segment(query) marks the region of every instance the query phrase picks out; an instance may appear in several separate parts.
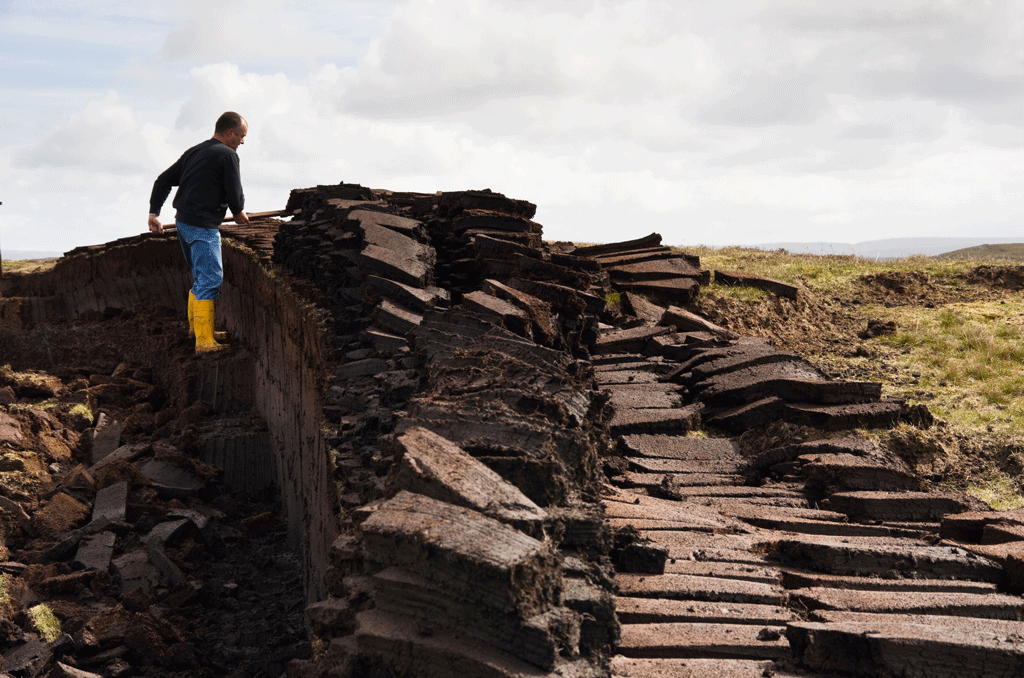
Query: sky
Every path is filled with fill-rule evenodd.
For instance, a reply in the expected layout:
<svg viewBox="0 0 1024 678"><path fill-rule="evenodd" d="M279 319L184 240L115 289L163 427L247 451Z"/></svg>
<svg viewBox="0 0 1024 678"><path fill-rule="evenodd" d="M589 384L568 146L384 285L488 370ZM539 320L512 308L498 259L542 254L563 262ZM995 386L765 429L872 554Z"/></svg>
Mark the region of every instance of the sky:
<svg viewBox="0 0 1024 678"><path fill-rule="evenodd" d="M612 243L659 232L666 244L715 246L818 241L858 242L895 237L1016 237L1024 221L1024 8L1022 0L408 0L174 0L0 0L0 250L62 251L145 232L152 181L187 148L212 136L215 119L226 110L238 111L249 121L249 134L239 152L248 212L283 209L291 189L346 182L399 191L432 192L487 188L535 204L545 239ZM165 223L174 221L170 198L160 214Z"/></svg>

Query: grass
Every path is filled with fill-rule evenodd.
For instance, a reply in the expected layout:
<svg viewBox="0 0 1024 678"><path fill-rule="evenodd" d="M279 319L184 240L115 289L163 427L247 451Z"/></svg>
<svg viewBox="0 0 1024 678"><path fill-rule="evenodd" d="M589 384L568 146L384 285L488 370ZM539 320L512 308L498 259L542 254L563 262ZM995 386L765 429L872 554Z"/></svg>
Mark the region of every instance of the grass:
<svg viewBox="0 0 1024 678"><path fill-rule="evenodd" d="M923 272L936 279L962 279L964 275L979 264L979 260L950 259L946 260L922 256L917 256L888 260L877 260L848 255L791 254L783 250L770 251L739 247L711 248L702 246L684 250L700 257L702 268L713 270L737 270L774 279L792 284L804 283L818 293L823 293L850 288L859 279L866 275L896 272L902 273ZM992 265L1011 265L1017 263L1010 260L994 259L983 262Z"/></svg>
<svg viewBox="0 0 1024 678"><path fill-rule="evenodd" d="M985 477L970 481L965 489L967 493L987 503L994 509L998 511L1015 509L1024 507L1024 496L1019 485L1019 480L999 471L992 471Z"/></svg>
<svg viewBox="0 0 1024 678"><path fill-rule="evenodd" d="M93 414L88 406L84 404L76 404L69 410L68 415L69 420L73 421L77 420L85 424L85 427L89 426L94 420Z"/></svg>
<svg viewBox="0 0 1024 678"><path fill-rule="evenodd" d="M37 630L46 642L52 642L58 638L62 632L61 625L59 620L48 606L44 604L40 604L28 609L27 612Z"/></svg>
<svg viewBox="0 0 1024 678"><path fill-rule="evenodd" d="M866 311L883 319L895 321L899 328L895 334L879 337L873 342L897 351L900 362L919 375L914 389L897 389L902 396L911 397L921 390L934 394L928 405L942 418L970 429L1004 429L1010 434L1017 428L1015 423L1024 420L1024 343L1019 340L1024 323L1024 300L1009 298L971 303L952 303L933 309L918 307L904 308L866 307Z"/></svg>
<svg viewBox="0 0 1024 678"><path fill-rule="evenodd" d="M14 273L18 274L36 272L48 269L53 267L58 259L49 257L48 259L26 260L2 260L2 270L4 274Z"/></svg>

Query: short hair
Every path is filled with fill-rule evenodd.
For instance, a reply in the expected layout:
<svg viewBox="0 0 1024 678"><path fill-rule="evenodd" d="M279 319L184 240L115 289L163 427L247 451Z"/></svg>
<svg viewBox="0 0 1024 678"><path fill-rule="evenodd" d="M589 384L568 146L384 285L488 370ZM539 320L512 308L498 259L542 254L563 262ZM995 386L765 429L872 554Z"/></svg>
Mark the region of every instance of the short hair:
<svg viewBox="0 0 1024 678"><path fill-rule="evenodd" d="M223 134L231 130L237 130L242 127L244 120L240 114L230 111L222 114L218 119L215 126L215 134Z"/></svg>

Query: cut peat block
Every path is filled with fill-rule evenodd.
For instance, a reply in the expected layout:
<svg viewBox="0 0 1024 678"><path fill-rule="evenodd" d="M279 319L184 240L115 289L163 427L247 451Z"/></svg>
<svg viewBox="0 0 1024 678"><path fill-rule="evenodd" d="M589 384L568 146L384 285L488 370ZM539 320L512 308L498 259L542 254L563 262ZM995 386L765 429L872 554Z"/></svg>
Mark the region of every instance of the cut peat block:
<svg viewBox="0 0 1024 678"><path fill-rule="evenodd" d="M789 403L783 412L782 419L789 423L832 431L860 428L892 428L902 420L906 407L904 403L897 401L878 401L871 402L831 405L819 405L804 403Z"/></svg>
<svg viewBox="0 0 1024 678"><path fill-rule="evenodd" d="M649 659L630 658L619 655L612 658L611 663L612 678L664 678L669 677L692 678L764 678L769 675L775 678L798 678L798 674L777 669L772 661L764 660L699 659L673 658Z"/></svg>
<svg viewBox="0 0 1024 678"><path fill-rule="evenodd" d="M652 408L660 408L664 409L679 408L683 405L682 397L677 386L669 384L625 384L621 385L608 385L603 389L611 394L610 403L616 410L622 410Z"/></svg>
<svg viewBox="0 0 1024 678"><path fill-rule="evenodd" d="M862 612L960 616L1017 621L1024 617L1024 600L1017 596L993 593L980 594L976 593L921 591L900 591L898 595L893 595L893 591L816 588L790 590L790 599L811 610L819 609L844 610Z"/></svg>
<svg viewBox="0 0 1024 678"><path fill-rule="evenodd" d="M706 602L751 603L762 605L785 605L786 593L782 586L732 579L721 579L714 577L696 577L689 575L630 575L621 573L615 576L615 581L618 585L618 595L639 598L663 598L673 600L701 600Z"/></svg>
<svg viewBox="0 0 1024 678"><path fill-rule="evenodd" d="M698 429L700 425L700 413L702 409L699 405L667 409L659 408L628 409L616 411L611 420L609 427L612 435L620 435L640 433L664 433L675 432L679 433Z"/></svg>
<svg viewBox="0 0 1024 678"><path fill-rule="evenodd" d="M678 257L641 262L619 264L605 267L614 281L652 281L676 278L688 278L699 280L701 276L700 270L685 259Z"/></svg>
<svg viewBox="0 0 1024 678"><path fill-rule="evenodd" d="M749 403L765 398L775 397L791 402L833 405L872 402L879 400L881 392L881 383L875 382L825 381L814 367L798 363L784 362L757 366L730 373L722 374L694 385L692 389L698 399L710 406L725 406Z"/></svg>
<svg viewBox="0 0 1024 678"><path fill-rule="evenodd" d="M392 239L408 241L408 246L403 251L375 244L368 244L361 252L359 256L360 267L369 274L391 279L413 287L424 288L430 284L434 254L433 248L416 242L395 232Z"/></svg>
<svg viewBox="0 0 1024 678"><path fill-rule="evenodd" d="M618 353L642 353L650 339L671 332L671 328L652 326L643 326L622 330L617 330L606 332L600 335L595 343L594 351L596 355Z"/></svg>
<svg viewBox="0 0 1024 678"><path fill-rule="evenodd" d="M667 250L671 248L661 246L662 238L659 233L652 233L640 238L612 243L606 243L576 248L571 253L576 256L600 257L618 253L627 253L633 251L652 248L662 248Z"/></svg>
<svg viewBox="0 0 1024 678"><path fill-rule="evenodd" d="M897 493L864 491L832 493L822 504L824 508L846 514L854 521L931 522L942 520L946 515L982 510L989 507L980 500L965 494L914 492L901 492Z"/></svg>
<svg viewBox="0 0 1024 678"><path fill-rule="evenodd" d="M672 574L729 579L735 579L773 585L778 585L781 581L781 572L779 568L762 565L739 564L720 562L706 562L677 559L673 562L666 563L664 574Z"/></svg>
<svg viewBox="0 0 1024 678"><path fill-rule="evenodd" d="M415 620L377 610L367 610L357 615L356 643L361 653L377 660L396 675L460 675L484 678L544 678L551 676L549 672L464 634L433 627L425 634L423 624Z"/></svg>
<svg viewBox="0 0 1024 678"><path fill-rule="evenodd" d="M722 486L742 486L746 480L744 476L733 474L707 474L703 473L683 474L673 474L649 473L628 471L612 478L612 482L619 487L626 488L643 488L654 491L660 496L674 497L677 493L681 496L686 494L686 488L691 487ZM667 485L670 489L666 492Z"/></svg>
<svg viewBox="0 0 1024 678"><path fill-rule="evenodd" d="M426 577L468 599L508 613L517 612L527 617L543 612L557 604L562 588L562 577L557 555L545 544L476 511L456 506L424 496L402 491L392 498L376 506L361 526L366 556L375 562L390 563ZM522 587L515 583L532 580L534 586Z"/></svg>
<svg viewBox="0 0 1024 678"><path fill-rule="evenodd" d="M884 459L857 456L849 454L802 455L798 460L804 462L800 468L800 472L807 486L812 489L821 490L828 488L832 491L918 491L922 489L922 482L903 463L898 467Z"/></svg>
<svg viewBox="0 0 1024 678"><path fill-rule="evenodd" d="M650 473L670 473L674 474L703 473L736 473L741 467L741 461L729 459L722 460L716 459L693 460L675 459L667 459L636 457L628 458L631 470Z"/></svg>
<svg viewBox="0 0 1024 678"><path fill-rule="evenodd" d="M781 568L781 584L788 589L801 589L818 587L832 589L849 589L865 591L887 591L891 592L922 591L945 593L963 593L984 594L997 593L998 589L996 583L946 579L885 579L869 577L833 575L783 568Z"/></svg>
<svg viewBox="0 0 1024 678"><path fill-rule="evenodd" d="M713 323L698 315L676 306L669 306L661 320L662 325L674 327L679 332L705 332L717 338L724 339L738 339L739 335L727 329Z"/></svg>
<svg viewBox="0 0 1024 678"><path fill-rule="evenodd" d="M636 316L655 325L659 324L667 309L651 302L641 296L626 291L622 296L625 306Z"/></svg>
<svg viewBox="0 0 1024 678"><path fill-rule="evenodd" d="M639 658L667 658L672 657L782 659L789 656L790 648L782 627L766 627L775 632L766 637L763 627L741 624L656 623L652 624L628 624L623 626L621 640L617 650L623 656Z"/></svg>
<svg viewBox="0 0 1024 678"><path fill-rule="evenodd" d="M697 297L700 287L699 281L690 278L677 278L665 280L651 280L631 282L620 282L615 285L624 290L650 297L656 302L668 304L687 304Z"/></svg>
<svg viewBox="0 0 1024 678"><path fill-rule="evenodd" d="M757 288L789 299L796 300L798 295L798 288L794 285L763 277L735 271L726 271L714 270L714 279L716 283L728 286L737 286Z"/></svg>
<svg viewBox="0 0 1024 678"><path fill-rule="evenodd" d="M908 678L962 678L966 676L992 678L1024 675L1024 642L1019 638L992 631L903 623L837 623L795 622L788 625L787 634L796 660L807 669L858 677L897 676Z"/></svg>
<svg viewBox="0 0 1024 678"><path fill-rule="evenodd" d="M941 519L940 537L957 541L969 543L982 543L986 526L1001 524L1024 525L1024 508L1005 511L994 511L990 510L972 511L947 515Z"/></svg>
<svg viewBox="0 0 1024 678"><path fill-rule="evenodd" d="M622 624L679 623L704 623L764 625L780 626L799 619L794 611L783 606L771 605L707 602L618 596L616 600L616 611Z"/></svg>
<svg viewBox="0 0 1024 678"><path fill-rule="evenodd" d="M738 460L742 459L738 440L727 438L707 438L639 434L623 436L620 446L626 456L688 460Z"/></svg>
<svg viewBox="0 0 1024 678"><path fill-rule="evenodd" d="M710 409L705 416L705 422L709 426L726 431L732 434L741 433L750 429L769 423L782 420L785 414L786 403L783 399L772 396L737 406L720 409Z"/></svg>
<svg viewBox="0 0 1024 678"><path fill-rule="evenodd" d="M530 533L539 532L541 523L548 515L521 492L484 464L471 456L454 443L422 427L412 427L396 438L392 444L398 458L387 479L388 491L394 493L403 490L428 496L441 501L473 509L498 520L508 523Z"/></svg>
<svg viewBox="0 0 1024 678"><path fill-rule="evenodd" d="M871 576L886 578L964 579L987 582L999 582L1002 578L1002 568L995 562L977 556L957 547L917 545L911 541L901 543L894 540L858 540L847 540L817 538L813 540L782 539L774 543L773 557L785 565L829 574Z"/></svg>
<svg viewBox="0 0 1024 678"><path fill-rule="evenodd" d="M615 385L634 384L657 384L661 382L661 376L654 363L650 368L642 364L628 369L617 369L613 370L601 369L595 369L596 379L602 388Z"/></svg>

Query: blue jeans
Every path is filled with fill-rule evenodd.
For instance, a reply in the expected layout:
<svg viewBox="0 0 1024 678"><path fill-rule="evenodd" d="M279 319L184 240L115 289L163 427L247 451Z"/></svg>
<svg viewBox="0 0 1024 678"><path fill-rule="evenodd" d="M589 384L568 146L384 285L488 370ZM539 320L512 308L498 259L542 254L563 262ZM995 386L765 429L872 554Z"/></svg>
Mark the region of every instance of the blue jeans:
<svg viewBox="0 0 1024 678"><path fill-rule="evenodd" d="M197 300L216 300L219 295L219 288L223 280L223 273L221 249L221 238L219 230L192 226L176 220L177 234L183 253L191 271L193 282L192 291Z"/></svg>

